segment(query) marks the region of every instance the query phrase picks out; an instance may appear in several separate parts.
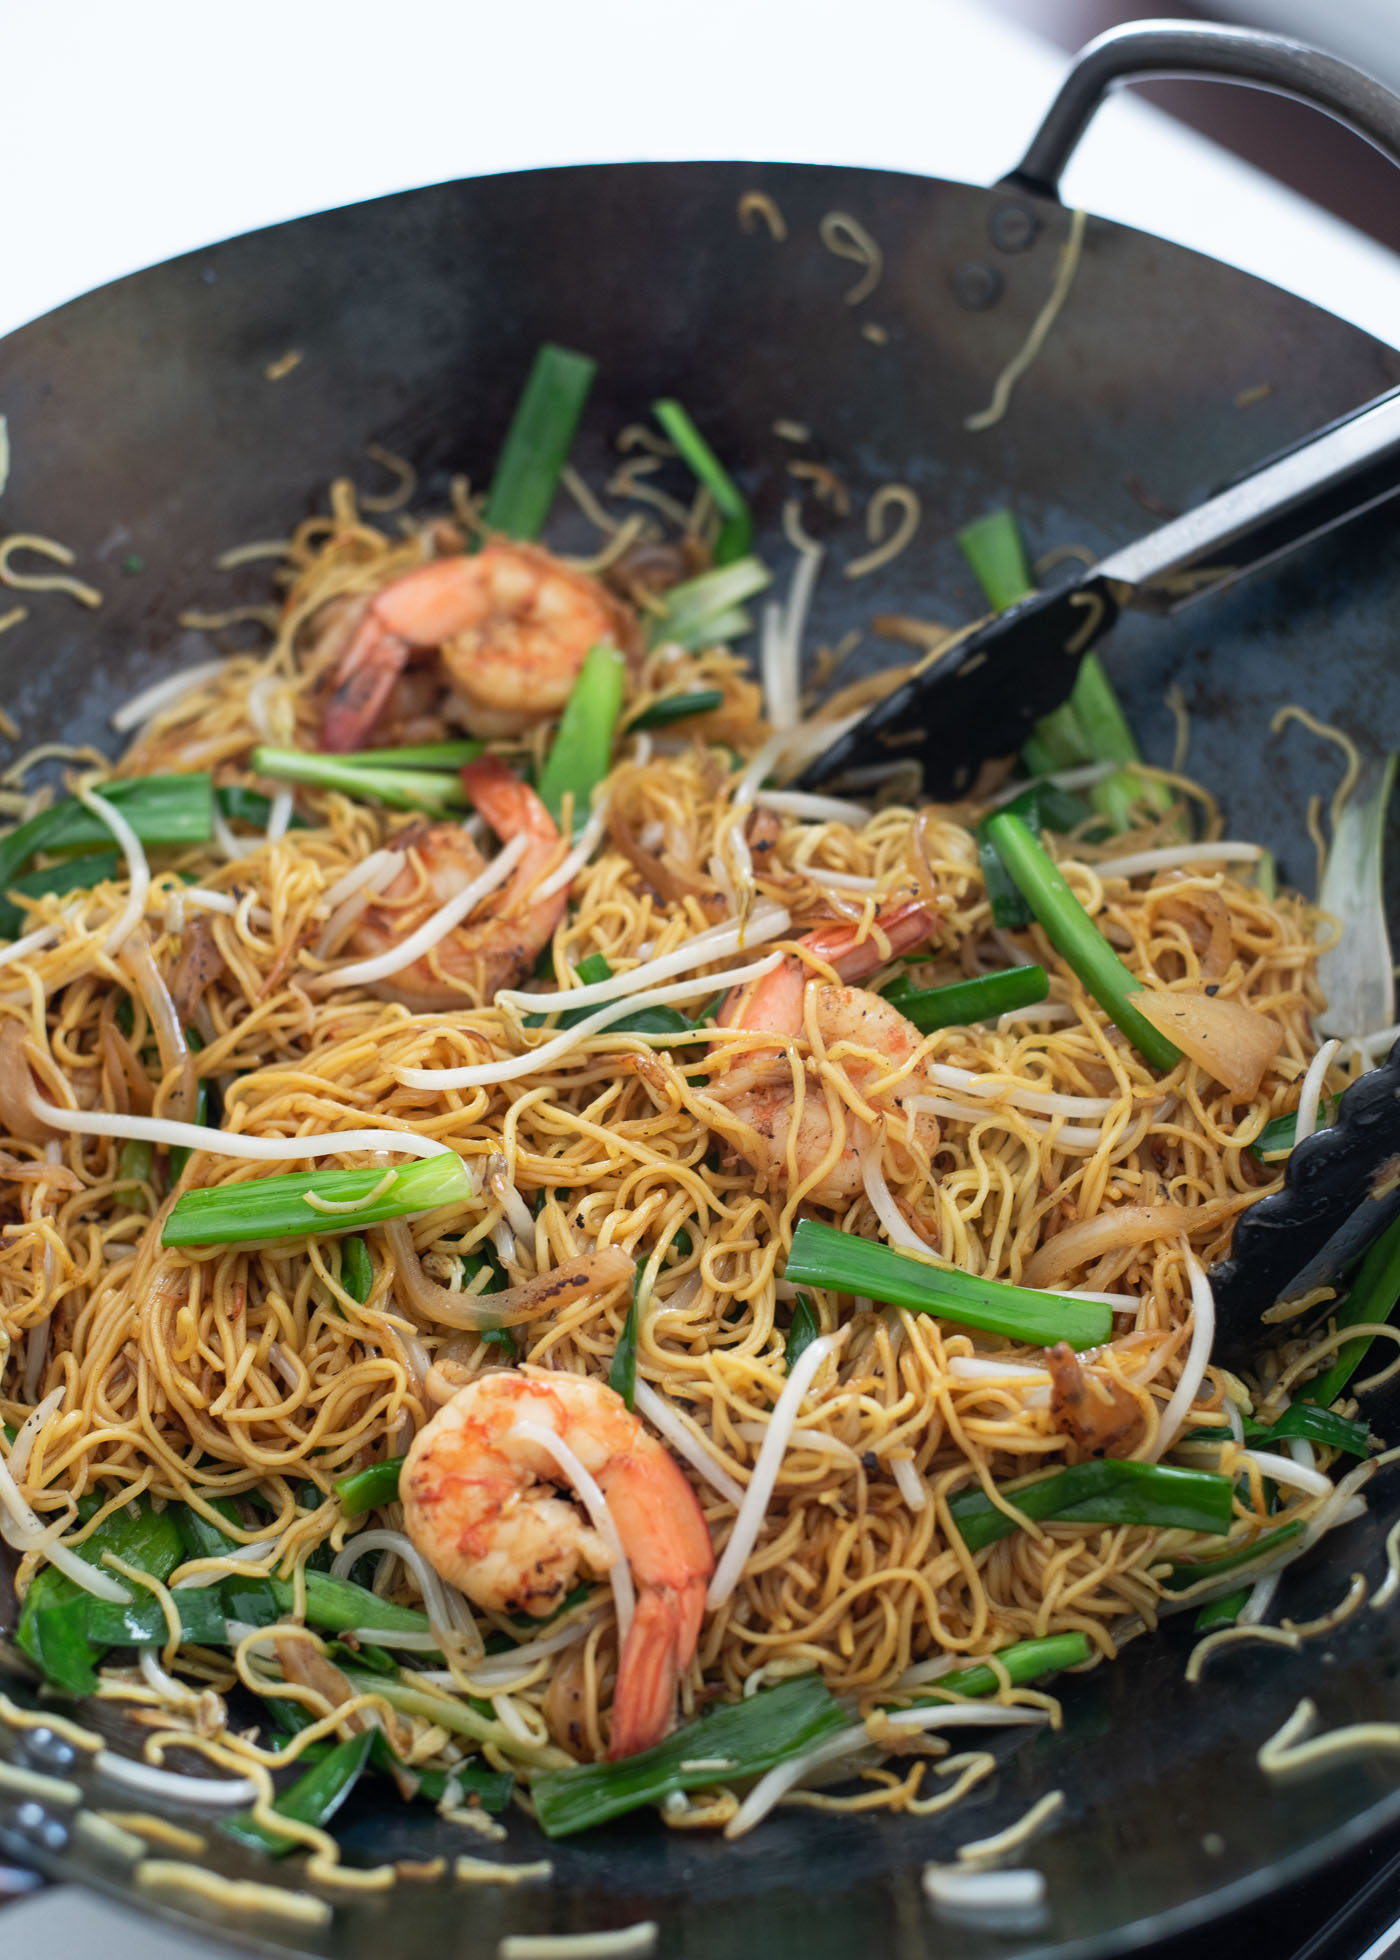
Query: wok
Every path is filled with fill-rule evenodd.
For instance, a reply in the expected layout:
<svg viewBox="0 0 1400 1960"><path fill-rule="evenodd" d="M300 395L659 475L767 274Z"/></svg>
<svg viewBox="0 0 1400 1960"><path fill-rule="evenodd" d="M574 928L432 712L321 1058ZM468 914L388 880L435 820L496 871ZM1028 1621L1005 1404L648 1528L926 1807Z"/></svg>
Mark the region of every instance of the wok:
<svg viewBox="0 0 1400 1960"><path fill-rule="evenodd" d="M181 609L256 597L257 570L216 575L211 561L234 542L287 530L342 472L367 478L367 441L412 459L424 501L445 497L450 474L488 470L533 350L549 338L601 357L575 460L597 482L615 432L661 394L678 395L742 479L775 562L791 452L771 430L778 417L803 421L858 503L891 478L914 487L924 512L915 545L868 583L828 573L817 590L812 641L834 644L876 610L960 620L979 608L953 533L996 504L1014 503L1036 554L1072 544L1101 555L1148 526L1147 503L1177 508L1400 379L1400 354L1281 290L1133 230L1091 218L1071 298L1002 422L978 434L965 429L1046 298L1069 222L1053 187L1079 132L1109 83L1131 72L1203 71L1285 88L1400 151L1400 104L1339 64L1290 44L1225 30L1157 28L1111 36L1088 51L1019 174L991 190L868 170L738 163L585 167L451 183L275 226L123 279L24 328L0 347L0 389L14 450L4 525L63 538L106 597L99 612L36 597L27 625L0 638L0 680L27 739L106 740L108 713L139 686L209 653L207 640L172 623ZM668 1832L652 1815L552 1848L553 1884L517 1890L421 1886L340 1902L325 1933L204 1920L263 1952L490 1956L506 1931L585 1931L657 1918L663 1955L922 1953L1101 1955L1195 1925L1313 1871L1400 1817L1400 1758L1377 1756L1280 1788L1262 1777L1254 1752L1307 1692L1326 1723L1400 1718L1400 1629L1393 1614L1364 1612L1299 1654L1252 1644L1225 1650L1194 1689L1182 1682L1189 1615L1064 1690L1065 1732L1012 1740L996 1778L950 1815L921 1821L782 1810L739 1845ZM1171 753L1165 687L1179 683L1192 713L1191 772L1222 793L1231 832L1264 839L1305 887L1313 874L1303 808L1333 777L1322 745L1268 735L1270 713L1288 699L1393 747L1400 729L1400 566L1393 510L1385 508L1178 620L1123 622L1107 659L1151 760ZM939 1925L921 1898L920 1863L1006 1825L1052 1787L1065 1792L1065 1812L1030 1854L1049 1879L1049 1914L1012 1937ZM1286 1579L1281 1610L1303 1620L1334 1604L1355 1568L1379 1577L1384 1535L1400 1512L1400 1472L1371 1484L1372 1510ZM350 1855L423 1857L462 1838L376 1784L340 1816ZM130 1882L35 1814L0 1813L0 1845L47 1870L120 1893ZM834 208L854 215L882 246L884 271L867 300L845 303L857 272L819 242L819 220ZM786 243L736 222L739 197L766 192L786 218ZM210 1862L233 1874L273 1876L213 1830ZM506 1857L540 1855L531 1825L514 1816ZM1376 1428L1397 1439L1396 1405L1383 1391L1370 1398ZM30 1694L14 1655L0 1661L10 1693ZM292 349L303 358L278 381L266 372Z"/></svg>

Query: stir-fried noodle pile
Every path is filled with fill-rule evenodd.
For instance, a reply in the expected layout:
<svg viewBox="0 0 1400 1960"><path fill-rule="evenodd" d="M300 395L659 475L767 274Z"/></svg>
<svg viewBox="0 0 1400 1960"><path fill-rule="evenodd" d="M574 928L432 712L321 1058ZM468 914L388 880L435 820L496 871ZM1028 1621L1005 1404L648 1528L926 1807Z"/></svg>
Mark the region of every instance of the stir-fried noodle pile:
<svg viewBox="0 0 1400 1960"><path fill-rule="evenodd" d="M481 1758L522 1778L609 1752L624 1602L597 1557L578 1556L546 1603L512 1580L470 1609L400 1498L347 1518L334 1482L396 1455L463 1386L518 1370L607 1381L635 1329L636 1418L693 1489L720 1572L662 1570L660 1586L711 1587L693 1658L682 1651L676 1719L814 1670L869 1728L859 1802L917 1805L924 1760L880 1769L881 1718L940 1670L1045 1635L1082 1633L1094 1658L1158 1617L1172 1564L1222 1549L1221 1536L1156 1524L1024 1520L1002 1486L1105 1455L1229 1470L1243 1387L1205 1359L1199 1272L1227 1252L1237 1215L1280 1177L1250 1149L1267 1121L1294 1106L1315 1047L1317 920L1295 894L1269 895L1247 855L1212 852L1222 828L1211 796L1183 778L1144 768L1126 832L1081 823L1049 839L1074 893L1133 975L1155 987L1242 1004L1278 1041L1250 1094L1226 1087L1197 1060L1155 1069L1123 1037L1040 928L994 926L974 832L988 806L813 800L771 791L819 741L772 742L744 663L723 648L691 652L637 630L665 601L626 549L603 571L628 663L610 770L587 811L564 801L561 831L527 807L515 857L466 917L405 966L391 956L518 833L491 825L503 783L540 770L557 723L472 696L419 649L361 747L488 738L477 807L430 815L253 773L256 743L313 751L367 599L471 542L472 503L448 520L380 530L345 488L282 548L272 651L234 655L151 715L115 768L116 779L202 771L273 800L225 805L212 842L154 847L89 888L29 898L0 1001L3 1394L20 1584L135 1501L183 1504L242 1548L145 1582L168 1604L184 1578L266 1574L290 1583L279 1635L231 1624L228 1651L163 1635L141 1660L106 1659L99 1687L228 1764L267 1756L223 1698L241 1681L343 1735L369 1709L415 1772ZM224 1138L288 1139L377 1130L456 1153L470 1173L465 1195L431 1212L366 1225L322 1207L296 1237L163 1245L176 1196L301 1170L402 1165L387 1139L268 1162L133 1140L130 1118L194 1121L202 1083ZM1112 1338L1080 1354L784 1278L799 1219L1004 1282L1109 1297ZM298 1634L308 1578L331 1564L385 1601L428 1610L433 1632L373 1677L354 1671L358 1635ZM881 991L933 987L1035 961L1050 975L1044 1002L921 1035ZM1233 1546L1319 1509L1305 1477L1272 1500L1245 1457L1226 1530ZM970 1549L949 1502L980 1489L1019 1526ZM571 1017L511 993L573 989L581 967L625 982ZM720 1765L673 1821L732 1822L739 1804ZM565 1469L534 1468L527 1504L545 1482L566 1538L587 1533ZM651 704L695 688L723 697L703 714L626 732ZM559 1431L585 1461L595 1425L586 1408ZM724 1570L741 1500L751 1501L740 1569ZM652 1562L675 1562L661 1485ZM1046 1698L1000 1680L993 1701L1036 1709ZM799 1408L783 1392L798 1367L811 1375ZM557 575L544 557L514 567L528 581ZM663 1027L628 1026L649 1005Z"/></svg>

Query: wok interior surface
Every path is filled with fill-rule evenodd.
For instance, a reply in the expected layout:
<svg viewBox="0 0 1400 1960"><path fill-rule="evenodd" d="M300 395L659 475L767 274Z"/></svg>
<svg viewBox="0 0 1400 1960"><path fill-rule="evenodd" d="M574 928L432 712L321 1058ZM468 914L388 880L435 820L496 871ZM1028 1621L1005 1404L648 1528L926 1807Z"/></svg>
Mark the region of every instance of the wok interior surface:
<svg viewBox="0 0 1400 1960"><path fill-rule="evenodd" d="M550 339L596 355L600 368L573 460L595 486L615 467L614 436L662 394L681 399L752 498L761 553L785 576L782 503L801 487L785 468L799 454L829 463L851 492L857 517L883 482L911 485L923 508L915 541L881 574L849 581L839 567L866 547L853 519L837 532L813 608L808 647L866 634L841 678L905 655L868 634L874 611L960 622L981 609L955 530L1004 502L1018 511L1033 557L1070 545L1098 555L1400 379L1400 353L1237 271L1094 219L1067 305L1000 424L966 431L1051 289L1068 214L1017 196L1033 223L1028 249L998 250L988 226L1006 194L884 173L814 167L699 164L592 167L449 184L295 222L196 253L99 290L0 345L0 393L14 452L3 525L62 538L106 601L90 614L60 595L35 595L25 626L0 638L0 696L32 741L92 741L114 752L107 715L139 687L211 652L176 614L265 598L265 567L217 573L212 561L236 542L285 533L342 473L377 488L368 442L409 458L421 474L415 509L442 507L452 473L485 479L535 347ZM212 1919L218 1933L278 1952L490 1955L502 1933L594 1930L657 1918L663 1954L800 1953L1102 1954L1164 1934L1295 1877L1400 1814L1400 1762L1379 1754L1282 1787L1259 1772L1255 1752L1307 1693L1325 1725L1400 1718L1400 1626L1395 1610L1361 1613L1298 1652L1244 1643L1213 1657L1199 1686L1183 1682L1191 1615L1129 1646L1118 1664L1062 1684L1066 1728L1000 1743L1001 1772L944 1818L779 1811L739 1844L667 1830L651 1815L548 1848L555 1875L547 1887L416 1886L340 1900L326 1933ZM1384 507L1297 558L1172 621L1125 621L1105 657L1149 760L1169 760L1174 729L1162 695L1179 683L1192 718L1188 771L1222 797L1228 832L1270 844L1289 879L1312 889L1305 803L1336 780L1326 745L1267 727L1285 700L1393 747L1400 718L1394 627L1400 590L1392 511ZM921 1863L1008 1825L1052 1788L1067 1806L1025 1855L1049 1881L1045 1920L999 1931L935 1919L920 1892ZM1357 1568L1377 1583L1400 1502L1400 1465L1369 1485L1371 1511L1285 1579L1277 1611L1305 1621L1336 1603ZM484 1848L375 1783L356 1792L337 1828L365 1862ZM860 271L821 244L819 222L833 208L852 214L880 244L884 267L869 297L847 303ZM774 198L789 236L740 229L738 199L752 189ZM1400 1402L1382 1389L1363 1405L1379 1435L1400 1442ZM212 1864L234 1875L272 1877L210 1828ZM120 1891L121 1872L69 1853L48 1866ZM516 1814L506 1860L542 1856L538 1833ZM584 527L560 502L551 541L586 548ZM773 431L780 418L806 424L813 442L798 451ZM996 303L972 311L956 293L991 289ZM804 521L827 531L809 496Z"/></svg>

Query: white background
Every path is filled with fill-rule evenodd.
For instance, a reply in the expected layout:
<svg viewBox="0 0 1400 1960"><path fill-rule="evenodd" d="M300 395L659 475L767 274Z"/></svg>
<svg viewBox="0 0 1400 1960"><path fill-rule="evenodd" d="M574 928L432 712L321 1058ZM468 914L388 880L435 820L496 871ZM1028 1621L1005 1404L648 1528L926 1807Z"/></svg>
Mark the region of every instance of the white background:
<svg viewBox="0 0 1400 1960"><path fill-rule="evenodd" d="M4 0L0 129L0 334L104 280L203 243L312 210L459 175L579 161L703 157L815 160L877 165L989 183L1016 162L1066 65L1058 51L961 0L718 0L681 9L662 0L376 0L178 0ZM1400 344L1400 260L1149 109L1120 97L1099 117L1064 185L1067 200L1235 261ZM66 1960L216 1960L212 1950L144 1931L137 1920L60 1891L0 1910L0 1948Z"/></svg>
<svg viewBox="0 0 1400 1960"><path fill-rule="evenodd" d="M97 283L196 245L313 209L466 174L576 161L731 156L875 164L988 183L1015 163L1065 67L1063 55L966 0L722 0L685 8L644 0L279 0L5 0L0 178L6 190L0 248L0 333ZM1400 261L1130 97L1117 98L1093 127L1065 184L1067 199L1233 260L1338 310L1385 338L1400 339Z"/></svg>

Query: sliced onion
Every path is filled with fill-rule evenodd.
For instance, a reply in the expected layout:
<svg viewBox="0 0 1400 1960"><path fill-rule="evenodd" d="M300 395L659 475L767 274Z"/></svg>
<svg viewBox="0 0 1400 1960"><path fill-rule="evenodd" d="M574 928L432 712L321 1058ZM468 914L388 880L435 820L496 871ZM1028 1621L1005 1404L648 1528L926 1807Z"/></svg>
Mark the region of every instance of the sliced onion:
<svg viewBox="0 0 1400 1960"><path fill-rule="evenodd" d="M1108 1254L1152 1240L1191 1230L1213 1217L1213 1207L1190 1208L1178 1205L1158 1204L1109 1208L1089 1219L1076 1222L1043 1245L1026 1265L1021 1283L1032 1290L1053 1286L1074 1269Z"/></svg>
<svg viewBox="0 0 1400 1960"><path fill-rule="evenodd" d="M436 1323L466 1330L490 1330L532 1319L572 1303L587 1293L601 1293L630 1278L634 1270L634 1261L617 1247L602 1248L564 1261L520 1285L487 1296L450 1290L427 1277L413 1245L411 1233L405 1221L395 1220L383 1227L395 1260L394 1285L405 1300L425 1318Z"/></svg>
<svg viewBox="0 0 1400 1960"><path fill-rule="evenodd" d="M36 1114L31 1106L33 1079L24 1053L25 1039L23 1028L17 1020L6 1020L0 1028L0 1122L11 1137L33 1143L47 1143L56 1132Z"/></svg>
<svg viewBox="0 0 1400 1960"><path fill-rule="evenodd" d="M1154 1027L1240 1099L1252 1099L1284 1040L1283 1030L1277 1022L1236 1000L1192 991L1160 991L1145 989L1129 995L1130 1004Z"/></svg>
<svg viewBox="0 0 1400 1960"><path fill-rule="evenodd" d="M173 999L156 966L143 930L137 929L130 933L120 953L120 963L131 976L156 1036L164 1077L178 1071L178 1084L168 1097L164 1113L172 1121L191 1122L196 1104L196 1080L194 1064Z"/></svg>

